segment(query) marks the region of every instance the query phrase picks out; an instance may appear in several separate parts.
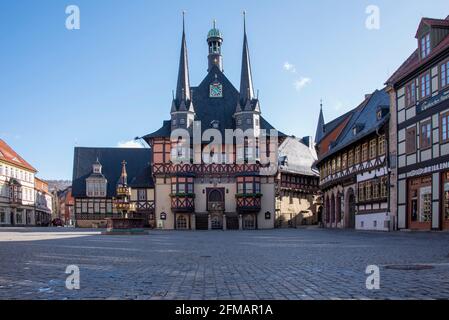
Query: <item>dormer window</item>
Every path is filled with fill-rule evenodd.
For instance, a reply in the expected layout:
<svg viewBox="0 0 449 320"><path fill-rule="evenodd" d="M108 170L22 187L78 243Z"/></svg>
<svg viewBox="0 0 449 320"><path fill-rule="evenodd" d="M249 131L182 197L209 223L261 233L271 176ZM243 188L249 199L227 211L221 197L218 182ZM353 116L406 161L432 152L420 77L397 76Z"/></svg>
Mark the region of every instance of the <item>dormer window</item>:
<svg viewBox="0 0 449 320"><path fill-rule="evenodd" d="M354 127L353 130L353 134L354 136L357 135L357 127Z"/></svg>
<svg viewBox="0 0 449 320"><path fill-rule="evenodd" d="M382 110L378 110L377 115L377 120L381 120L382 118Z"/></svg>
<svg viewBox="0 0 449 320"><path fill-rule="evenodd" d="M423 59L427 57L430 53L431 49L430 44L430 33L427 33L427 34L421 37L420 45L421 53L421 58Z"/></svg>

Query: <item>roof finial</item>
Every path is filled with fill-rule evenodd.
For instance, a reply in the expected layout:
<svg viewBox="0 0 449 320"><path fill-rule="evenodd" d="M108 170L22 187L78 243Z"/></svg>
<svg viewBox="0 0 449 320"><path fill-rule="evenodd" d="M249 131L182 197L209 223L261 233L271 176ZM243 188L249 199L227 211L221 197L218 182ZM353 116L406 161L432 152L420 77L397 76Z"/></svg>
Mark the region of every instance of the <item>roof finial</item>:
<svg viewBox="0 0 449 320"><path fill-rule="evenodd" d="M185 32L185 15L186 11L184 9L182 12L183 26L183 32Z"/></svg>
<svg viewBox="0 0 449 320"><path fill-rule="evenodd" d="M320 108L322 111L323 107L323 99L320 99Z"/></svg>
<svg viewBox="0 0 449 320"><path fill-rule="evenodd" d="M244 9L243 13L244 25L244 31L246 35L246 12Z"/></svg>
<svg viewBox="0 0 449 320"><path fill-rule="evenodd" d="M216 27L216 19L214 19L213 22L213 29L217 28Z"/></svg>

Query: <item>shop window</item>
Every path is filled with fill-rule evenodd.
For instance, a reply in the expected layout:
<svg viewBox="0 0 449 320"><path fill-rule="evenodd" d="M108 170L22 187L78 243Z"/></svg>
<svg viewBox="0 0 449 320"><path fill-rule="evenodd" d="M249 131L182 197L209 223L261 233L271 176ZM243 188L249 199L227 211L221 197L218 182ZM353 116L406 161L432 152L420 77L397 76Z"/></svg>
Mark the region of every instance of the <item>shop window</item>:
<svg viewBox="0 0 449 320"><path fill-rule="evenodd" d="M419 222L429 222L431 221L432 209L432 203L431 192L430 188L424 188L421 190L422 194L421 193L422 208Z"/></svg>
<svg viewBox="0 0 449 320"><path fill-rule="evenodd" d="M447 180L449 174L447 172L446 175L446 180L443 187L444 187L443 192L444 192L443 197L443 218L445 222L449 222L449 183L448 178Z"/></svg>

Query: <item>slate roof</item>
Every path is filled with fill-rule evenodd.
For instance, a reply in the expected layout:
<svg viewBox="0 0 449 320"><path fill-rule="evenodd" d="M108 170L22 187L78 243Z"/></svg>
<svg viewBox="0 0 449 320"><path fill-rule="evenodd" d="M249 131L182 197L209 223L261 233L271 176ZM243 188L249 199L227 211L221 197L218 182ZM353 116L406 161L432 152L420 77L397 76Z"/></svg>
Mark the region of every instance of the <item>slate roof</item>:
<svg viewBox="0 0 449 320"><path fill-rule="evenodd" d="M37 170L32 166L16 152L7 144L4 140L0 139L0 160L2 160L16 166L19 166L25 169L35 172L37 172Z"/></svg>
<svg viewBox="0 0 449 320"><path fill-rule="evenodd" d="M382 126L389 118L390 99L385 87L383 90L377 90L367 99L354 109L351 110L352 114L349 121L338 138L333 144L331 150L322 156L320 162L326 158L348 146L358 140L374 132L378 128ZM380 119L377 118L377 112L379 108L383 108L386 114ZM355 136L353 133L353 129L356 125L362 128Z"/></svg>
<svg viewBox="0 0 449 320"><path fill-rule="evenodd" d="M296 138L292 137L287 137L280 146L278 150L279 152L279 157L280 161L279 166L279 170L282 172L290 172L310 176L319 176L319 172L315 166L315 162L317 161L317 155L314 149L309 147Z"/></svg>
<svg viewBox="0 0 449 320"><path fill-rule="evenodd" d="M121 164L124 159L127 163L128 182L131 187L145 187L150 188L155 186L152 178L150 165L152 156L151 149L127 148L94 148L76 147L74 153L74 159L72 193L74 197L86 197L86 184L85 179L91 175L92 171L92 165L96 162L97 158L102 165L102 172L108 182L107 189L107 197L110 198L116 196L116 186L121 174L122 166Z"/></svg>
<svg viewBox="0 0 449 320"><path fill-rule="evenodd" d="M212 121L218 121L220 130L224 139L225 129L235 129L235 121L233 117L240 96L238 91L221 71L217 66L213 66L211 70L197 87L192 87L192 101L196 112L195 121L201 121L202 132L211 128ZM169 137L171 132L171 121L164 121L163 126L156 131L143 137L143 139L158 137ZM223 85L223 98L210 98L210 84L217 80ZM272 125L261 116L260 127L266 130L275 129ZM279 137L286 136L283 132L279 132Z"/></svg>

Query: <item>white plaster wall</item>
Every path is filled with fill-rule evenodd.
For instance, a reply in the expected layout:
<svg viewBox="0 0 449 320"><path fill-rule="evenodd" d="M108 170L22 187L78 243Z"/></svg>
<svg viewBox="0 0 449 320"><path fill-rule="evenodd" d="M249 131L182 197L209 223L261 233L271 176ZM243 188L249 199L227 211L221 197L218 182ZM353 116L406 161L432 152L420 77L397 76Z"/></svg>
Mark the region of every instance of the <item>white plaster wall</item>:
<svg viewBox="0 0 449 320"><path fill-rule="evenodd" d="M389 215L385 212L381 212L383 213L367 214L362 214L356 215L356 230L382 231L389 231L389 229L385 227L385 221L389 221L390 219ZM377 226L373 226L375 221L377 222ZM362 225L362 221L363 223L363 228Z"/></svg>
<svg viewBox="0 0 449 320"><path fill-rule="evenodd" d="M174 229L174 215L171 210L171 201L170 196L171 188L171 184L160 184L156 183L156 189L155 193L156 199L156 227L159 228L171 230ZM166 220L160 220L162 211L166 213Z"/></svg>
<svg viewBox="0 0 449 320"><path fill-rule="evenodd" d="M263 195L261 201L261 210L258 216L258 229L273 229L275 220L275 183L261 183L261 191ZM265 219L265 214L267 211L271 213L271 217L269 220Z"/></svg>

